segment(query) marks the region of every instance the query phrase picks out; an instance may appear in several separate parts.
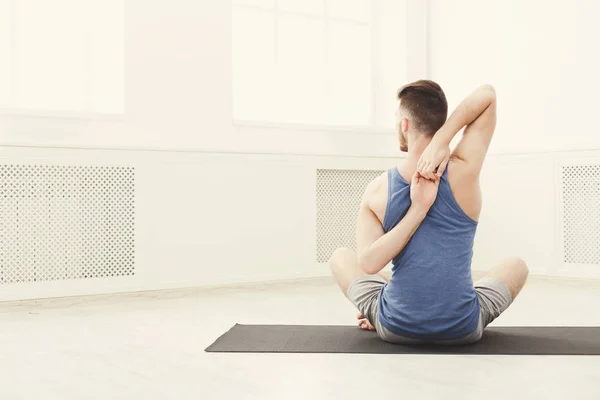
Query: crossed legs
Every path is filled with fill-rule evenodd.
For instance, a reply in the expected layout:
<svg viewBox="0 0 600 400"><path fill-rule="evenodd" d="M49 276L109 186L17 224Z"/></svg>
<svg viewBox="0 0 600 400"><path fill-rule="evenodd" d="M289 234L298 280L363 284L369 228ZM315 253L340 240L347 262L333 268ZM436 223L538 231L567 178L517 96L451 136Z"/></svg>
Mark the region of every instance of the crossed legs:
<svg viewBox="0 0 600 400"><path fill-rule="evenodd" d="M489 272L485 274L482 280L490 278L498 280L504 283L508 287L513 301L516 298L525 284L529 273L529 270L525 262L521 259L516 257L507 259L500 264L492 268Z"/></svg>
<svg viewBox="0 0 600 400"><path fill-rule="evenodd" d="M340 248L334 251L330 259L330 265L334 279L346 297L348 296L348 290L350 286L354 281L362 276L368 275L359 267L356 254L353 250L346 248ZM375 321L369 321L366 316L361 313L358 314L359 325L362 329L375 330L372 324ZM377 275L387 281L388 281L391 274L387 271L382 271Z"/></svg>
<svg viewBox="0 0 600 400"><path fill-rule="evenodd" d="M485 326L497 318L519 294L527 279L529 271L524 261L518 258L510 258L490 270L482 279L475 283L476 288L480 296L481 305L485 310ZM367 274L359 267L356 254L353 250L346 248L341 248L334 251L330 260L330 265L334 279L346 297L348 296L348 289L355 280ZM505 285L511 296L510 302L503 298L499 298L496 293L490 293L484 282L499 281ZM374 330L372 323L364 315L359 314L359 325L364 329ZM385 280L389 280L391 274L387 271L382 271L378 275ZM479 282L482 286L478 287Z"/></svg>

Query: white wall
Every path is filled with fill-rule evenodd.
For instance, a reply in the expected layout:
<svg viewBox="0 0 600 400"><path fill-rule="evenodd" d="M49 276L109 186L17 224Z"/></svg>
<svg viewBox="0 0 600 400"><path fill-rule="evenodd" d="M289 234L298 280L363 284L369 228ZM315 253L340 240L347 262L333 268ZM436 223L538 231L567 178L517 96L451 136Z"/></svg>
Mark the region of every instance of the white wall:
<svg viewBox="0 0 600 400"><path fill-rule="evenodd" d="M230 3L207 0L130 0L126 2L126 115L121 120L19 116L0 116L0 163L102 164L133 165L137 170L136 254L137 276L130 278L3 286L0 300L244 282L328 275L328 268L315 262L315 168L380 169L396 164L398 155L395 134L307 130L297 128L233 126L231 115ZM429 29L423 29L423 1L409 1L409 31L418 31L407 67L410 80L425 76L427 71L444 86L453 105L478 83L493 82L499 90L500 108L498 131L484 174L484 210L476 245L474 269L487 269L507 255L523 255L535 274L577 276L579 271L561 270L557 192L558 164L562 159L584 155L598 160L600 153L547 152L567 145L579 148L600 148L599 140L587 126L592 126L593 89L600 83L591 71L599 62L592 57L593 37L582 35L583 29L595 30L591 23L592 3L576 2L568 12L547 6L551 16L565 15L575 33L553 27L550 17L538 15L534 6L513 2L432 1L429 13ZM540 18L542 22L536 30L527 26ZM585 76L589 86L572 81ZM416 43L427 43L427 51L420 50ZM489 19L473 18L475 10ZM535 171L535 178L521 171Z"/></svg>
<svg viewBox="0 0 600 400"><path fill-rule="evenodd" d="M381 170L394 165L395 158L307 156L155 151L56 149L24 147L0 147L0 163L23 164L132 166L136 168L135 189L135 275L129 277L1 285L0 301L17 299L216 285L326 276L330 274L328 266L316 262L316 168ZM518 255L527 261L533 274L577 277L600 278L600 270L566 266L561 263L562 245L558 234L561 224L559 216L559 162L572 158L572 153L490 156L483 177L484 207L476 241L473 269L486 271L507 256ZM588 160L600 160L600 152L579 153ZM541 169L534 179L521 171L533 168Z"/></svg>
<svg viewBox="0 0 600 400"><path fill-rule="evenodd" d="M452 106L477 85L484 83L494 83L499 97L497 134L492 147L493 152L518 152L600 148L600 136L597 131L598 95L600 88L600 58L596 51L600 28L596 17L600 11L600 2L581 0L537 1L501 0L486 1L468 0L430 0L429 19L429 48L428 53L430 78L439 81L446 91Z"/></svg>
<svg viewBox="0 0 600 400"><path fill-rule="evenodd" d="M382 169L393 164L393 160L383 158L270 155L189 152L67 149L60 148L0 147L0 164L129 166L135 168L135 276L0 285L0 301L20 299L215 285L303 278L331 275L327 265L316 263L316 168L362 169Z"/></svg>
<svg viewBox="0 0 600 400"><path fill-rule="evenodd" d="M478 85L489 82L496 87L498 98L498 123L482 179L484 207L477 239L474 268L487 269L507 255L519 255L527 261L534 274L599 277L598 266L565 265L562 260L560 184L559 164L568 159L600 164L600 136L597 131L598 97L600 86L600 58L595 50L600 31L596 17L600 9L600 3L591 1L553 1L549 2L506 0L481 1L473 0L429 0L428 19L428 77L439 82L446 91L451 108Z"/></svg>
<svg viewBox="0 0 600 400"><path fill-rule="evenodd" d="M125 114L123 118L71 116L0 115L0 163L26 163L114 165L132 165L136 167L136 277L127 278L3 286L0 299L12 299L97 293L294 278L329 274L328 270L315 262L315 168L325 166L348 168L384 168L394 162L373 156L398 155L393 126L388 133L305 129L290 127L235 126L232 121L231 54L231 6L229 1L199 0L127 0L126 5ZM408 12L420 16L415 24L424 24L424 9L411 3ZM408 58L407 70L416 76L425 55L423 51L413 67Z"/></svg>
<svg viewBox="0 0 600 400"><path fill-rule="evenodd" d="M45 145L62 147L179 149L211 151L215 150L246 153L269 153L359 155L391 154L390 145L394 143L393 126L383 132L341 132L334 130L301 129L297 127L262 127L234 126L232 122L231 53L231 5L229 1L200 0L175 0L167 2L156 0L127 0L126 4L126 56L125 71L126 115L121 119L36 118L29 116L0 115L0 144ZM420 24L424 10L413 7L408 11L421 15Z"/></svg>
<svg viewBox="0 0 600 400"><path fill-rule="evenodd" d="M62 147L82 147L223 150L232 152L396 156L394 133L384 134L234 126L231 117L231 90L230 1L176 0L168 2L153 0L127 0L126 5L126 116L121 120L60 119L0 115L0 144L48 145ZM496 84L500 99L498 133L491 152L515 152L542 151L569 148L587 149L600 147L600 136L594 133L596 104L595 93L600 85L597 72L600 62L593 51L599 28L594 20L600 5L590 1L562 1L545 3L517 1L429 0L429 30L423 30L426 1L408 0L407 27L410 50L407 60L407 73L410 80L424 76L429 69L431 79L440 80L453 106L476 85L485 81ZM428 43L426 55L421 49Z"/></svg>

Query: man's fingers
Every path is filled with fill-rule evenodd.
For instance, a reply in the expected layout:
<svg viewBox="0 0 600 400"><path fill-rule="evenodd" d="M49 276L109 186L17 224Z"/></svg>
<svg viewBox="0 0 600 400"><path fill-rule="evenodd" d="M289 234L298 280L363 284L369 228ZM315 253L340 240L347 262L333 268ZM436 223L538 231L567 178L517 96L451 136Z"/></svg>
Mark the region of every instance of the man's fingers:
<svg viewBox="0 0 600 400"><path fill-rule="evenodd" d="M416 171L413 175L411 182L411 184L417 185L418 184L418 180L420 175L419 171Z"/></svg>
<svg viewBox="0 0 600 400"><path fill-rule="evenodd" d="M440 178L442 176L447 166L449 160L447 157L440 165L438 168L437 174Z"/></svg>
<svg viewBox="0 0 600 400"><path fill-rule="evenodd" d="M423 175L427 174L429 166L429 162L425 162L423 166L421 171L420 171L422 175Z"/></svg>
<svg viewBox="0 0 600 400"><path fill-rule="evenodd" d="M428 162L426 166L425 171L427 173L433 172L434 168L434 166L432 162Z"/></svg>
<svg viewBox="0 0 600 400"><path fill-rule="evenodd" d="M428 163L425 173L427 174L425 175L427 179L431 180L435 179L435 164L431 163Z"/></svg>

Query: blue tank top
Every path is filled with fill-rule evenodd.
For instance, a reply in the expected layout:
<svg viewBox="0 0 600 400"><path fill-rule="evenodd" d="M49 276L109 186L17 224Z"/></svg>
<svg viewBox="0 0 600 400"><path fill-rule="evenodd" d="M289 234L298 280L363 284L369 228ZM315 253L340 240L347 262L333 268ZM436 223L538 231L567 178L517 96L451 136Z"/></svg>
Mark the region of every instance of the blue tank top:
<svg viewBox="0 0 600 400"><path fill-rule="evenodd" d="M457 339L468 335L476 329L479 321L479 302L472 282L471 269L473 246L477 223L465 214L454 198L447 178L448 168L441 178L436 200L423 221L403 250L393 259L392 278L383 288L379 301L379 319L382 325L393 333L406 337L436 340ZM393 168L388 171L388 200L383 225L384 231L388 232L399 223L410 207L410 185L400 174L397 168Z"/></svg>

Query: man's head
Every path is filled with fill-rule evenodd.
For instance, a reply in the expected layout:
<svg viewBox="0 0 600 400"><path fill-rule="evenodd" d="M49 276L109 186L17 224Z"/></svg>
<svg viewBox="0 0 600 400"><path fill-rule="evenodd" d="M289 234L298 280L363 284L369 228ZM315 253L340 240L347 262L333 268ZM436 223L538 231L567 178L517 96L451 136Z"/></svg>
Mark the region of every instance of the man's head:
<svg viewBox="0 0 600 400"><path fill-rule="evenodd" d="M420 80L415 82L408 84L399 89L397 97L400 102L397 114L397 120L400 148L404 152L408 151L408 139L409 135L423 135L430 138L440 129L447 119L448 105L444 92L438 84L429 80Z"/></svg>

